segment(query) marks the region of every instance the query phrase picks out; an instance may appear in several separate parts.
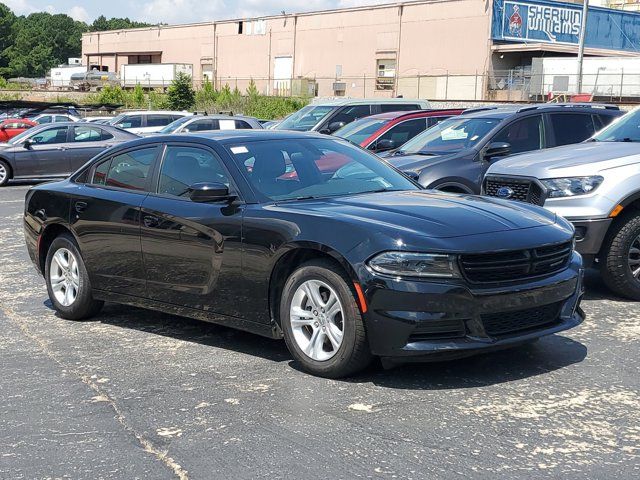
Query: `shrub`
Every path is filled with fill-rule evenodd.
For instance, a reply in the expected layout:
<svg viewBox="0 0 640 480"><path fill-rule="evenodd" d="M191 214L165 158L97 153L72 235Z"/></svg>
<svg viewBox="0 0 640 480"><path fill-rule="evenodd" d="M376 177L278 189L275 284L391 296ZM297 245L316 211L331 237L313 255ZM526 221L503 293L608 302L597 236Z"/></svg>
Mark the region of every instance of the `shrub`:
<svg viewBox="0 0 640 480"><path fill-rule="evenodd" d="M195 92L192 86L192 82L190 76L180 72L172 82L167 91L167 99L169 108L176 110L185 110L193 108L195 101Z"/></svg>

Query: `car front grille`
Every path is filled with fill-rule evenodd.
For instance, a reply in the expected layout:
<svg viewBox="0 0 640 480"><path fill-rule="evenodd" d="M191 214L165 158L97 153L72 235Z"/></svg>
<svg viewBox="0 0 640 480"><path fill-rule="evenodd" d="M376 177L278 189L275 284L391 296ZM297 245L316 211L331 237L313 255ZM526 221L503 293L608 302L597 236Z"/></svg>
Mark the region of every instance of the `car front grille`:
<svg viewBox="0 0 640 480"><path fill-rule="evenodd" d="M467 280L473 283L497 283L522 280L554 273L562 270L568 266L572 252L572 241L559 244L530 249L482 254L467 254L461 255L460 260L462 271Z"/></svg>
<svg viewBox="0 0 640 480"><path fill-rule="evenodd" d="M409 338L409 343L415 342L435 340L465 337L465 325L464 320L456 319L450 319L448 320L437 320L421 322L413 331Z"/></svg>
<svg viewBox="0 0 640 480"><path fill-rule="evenodd" d="M543 189L537 183L527 179L509 179L497 177L487 177L484 184L484 193L488 196L524 202L542 206L545 201ZM499 195L499 191L504 188L509 195Z"/></svg>
<svg viewBox="0 0 640 480"><path fill-rule="evenodd" d="M486 314L481 315L481 319L487 334L491 336L497 336L510 334L543 327L550 326L558 321L560 310L562 303L558 302L549 305L511 312Z"/></svg>

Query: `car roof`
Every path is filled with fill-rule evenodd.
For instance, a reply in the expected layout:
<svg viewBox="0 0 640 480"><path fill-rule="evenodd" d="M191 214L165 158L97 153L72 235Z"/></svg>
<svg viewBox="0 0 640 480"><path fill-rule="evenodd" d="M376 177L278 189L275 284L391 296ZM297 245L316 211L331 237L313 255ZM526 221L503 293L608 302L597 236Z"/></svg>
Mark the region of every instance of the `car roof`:
<svg viewBox="0 0 640 480"><path fill-rule="evenodd" d="M211 119L222 120L226 119L235 120L253 120L258 121L255 117L244 116L240 115L236 115L214 114L206 114L208 115L200 114L190 116L189 120L204 119Z"/></svg>
<svg viewBox="0 0 640 480"><path fill-rule="evenodd" d="M614 105L591 103L546 103L544 104L532 104L500 106L482 106L466 110L461 115L465 117L480 118L494 118L503 119L517 114L536 111L549 112L587 111L591 113L603 113L613 115L621 114L620 108Z"/></svg>
<svg viewBox="0 0 640 480"><path fill-rule="evenodd" d="M425 100L404 98L378 98L368 99L346 98L341 99L316 100L310 105L317 106L343 106L350 105L373 104L392 104L396 103L400 104L415 103L427 106L429 102Z"/></svg>
<svg viewBox="0 0 640 480"><path fill-rule="evenodd" d="M137 144L162 142L173 141L182 141L197 142L198 139L216 142L223 145L231 143L274 140L286 140L310 138L321 139L333 139L338 141L342 141L342 139L313 132L301 132L285 130L280 131L276 130L256 129L243 129L241 130L222 130L206 131L184 134L185 133L156 135L142 138L136 141Z"/></svg>
<svg viewBox="0 0 640 480"><path fill-rule="evenodd" d="M191 113L186 111L164 111L166 110L156 111L145 110L143 111L124 111L120 114L133 115L150 115L148 114L159 115L163 114L168 115L182 115L184 116L191 115Z"/></svg>

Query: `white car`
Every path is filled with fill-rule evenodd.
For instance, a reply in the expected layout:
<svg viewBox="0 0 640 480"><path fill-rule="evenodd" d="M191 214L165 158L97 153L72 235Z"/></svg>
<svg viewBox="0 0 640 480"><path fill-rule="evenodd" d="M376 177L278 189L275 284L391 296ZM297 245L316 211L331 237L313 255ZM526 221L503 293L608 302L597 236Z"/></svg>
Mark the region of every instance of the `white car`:
<svg viewBox="0 0 640 480"><path fill-rule="evenodd" d="M77 122L81 120L80 118L69 114L50 114L44 113L36 116L31 119L33 121L39 124L57 123L68 122Z"/></svg>
<svg viewBox="0 0 640 480"><path fill-rule="evenodd" d="M184 111L134 111L120 114L112 119L109 124L137 134L153 133L159 131L169 124L180 118L192 115L191 113Z"/></svg>

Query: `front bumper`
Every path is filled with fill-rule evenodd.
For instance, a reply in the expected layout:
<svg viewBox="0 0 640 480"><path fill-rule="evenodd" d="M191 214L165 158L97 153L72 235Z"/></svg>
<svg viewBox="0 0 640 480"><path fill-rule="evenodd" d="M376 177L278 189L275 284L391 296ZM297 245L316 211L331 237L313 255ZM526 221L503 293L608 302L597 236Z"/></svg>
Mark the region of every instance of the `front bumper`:
<svg viewBox="0 0 640 480"><path fill-rule="evenodd" d="M569 267L549 277L511 285L491 288L471 287L463 282L409 281L372 274L365 284L368 309L365 317L370 346L373 354L383 357L395 357L440 356L448 354L472 353L514 345L575 327L584 320L584 314L579 306L584 292L582 260L580 254L574 253Z"/></svg>
<svg viewBox="0 0 640 480"><path fill-rule="evenodd" d="M608 230L613 220L612 218L594 219L574 219L568 218L576 230L576 248L579 253L585 256L594 256L599 253Z"/></svg>

